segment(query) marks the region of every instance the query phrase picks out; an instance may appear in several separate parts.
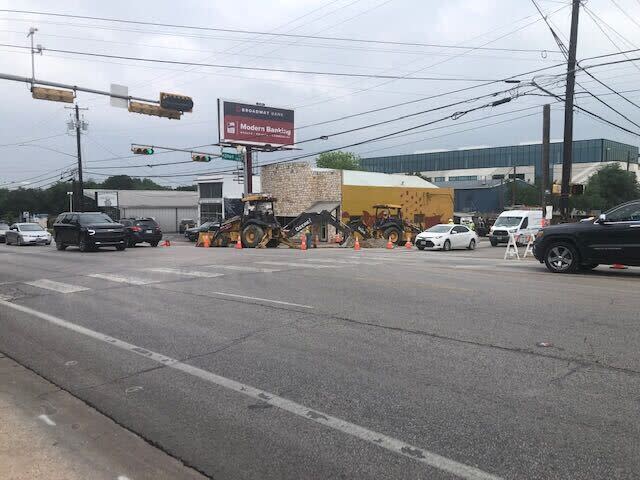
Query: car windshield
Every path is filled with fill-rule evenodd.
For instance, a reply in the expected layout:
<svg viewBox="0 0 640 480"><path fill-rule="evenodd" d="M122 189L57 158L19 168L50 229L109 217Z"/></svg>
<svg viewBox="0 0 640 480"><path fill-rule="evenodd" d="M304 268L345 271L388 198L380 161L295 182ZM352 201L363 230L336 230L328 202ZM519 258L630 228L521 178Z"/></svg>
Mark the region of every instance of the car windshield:
<svg viewBox="0 0 640 480"><path fill-rule="evenodd" d="M150 219L143 219L145 220L140 220L136 222L136 225L139 226L147 228L153 228L157 227L157 223L154 220Z"/></svg>
<svg viewBox="0 0 640 480"><path fill-rule="evenodd" d="M93 214L84 214L80 215L80 220L84 223L89 224L110 223L114 223L110 217L105 214L99 213L95 213Z"/></svg>
<svg viewBox="0 0 640 480"><path fill-rule="evenodd" d="M515 227L519 226L522 220L522 217L512 216L500 216L493 225L499 227Z"/></svg>
<svg viewBox="0 0 640 480"><path fill-rule="evenodd" d="M427 232L434 233L447 233L453 227L450 225L435 225L427 230Z"/></svg>
<svg viewBox="0 0 640 480"><path fill-rule="evenodd" d="M0 230L7 230L9 229L9 225L5 223L0 223Z"/></svg>
<svg viewBox="0 0 640 480"><path fill-rule="evenodd" d="M19 227L20 231L43 231L43 229L40 225L34 224L30 224L26 225L20 225Z"/></svg>

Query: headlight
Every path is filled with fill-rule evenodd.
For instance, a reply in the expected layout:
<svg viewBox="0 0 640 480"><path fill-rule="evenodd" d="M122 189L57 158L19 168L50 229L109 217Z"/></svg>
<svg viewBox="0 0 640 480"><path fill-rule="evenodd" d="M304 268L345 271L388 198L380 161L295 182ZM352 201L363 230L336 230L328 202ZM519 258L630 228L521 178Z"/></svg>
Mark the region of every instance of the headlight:
<svg viewBox="0 0 640 480"><path fill-rule="evenodd" d="M91 229L88 229L87 232L89 235L93 235L95 234L95 230Z"/></svg>
<svg viewBox="0 0 640 480"><path fill-rule="evenodd" d="M438 239L442 238L442 235L433 237L434 239Z"/></svg>

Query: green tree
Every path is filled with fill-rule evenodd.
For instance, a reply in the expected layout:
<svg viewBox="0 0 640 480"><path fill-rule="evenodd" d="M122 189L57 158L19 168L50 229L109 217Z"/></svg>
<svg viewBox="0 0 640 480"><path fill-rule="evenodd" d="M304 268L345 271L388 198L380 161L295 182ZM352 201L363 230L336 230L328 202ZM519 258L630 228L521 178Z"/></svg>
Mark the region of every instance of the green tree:
<svg viewBox="0 0 640 480"><path fill-rule="evenodd" d="M520 181L515 181L515 205L523 205L534 206L540 204L540 190L539 186ZM512 205L514 184L512 180L511 182L505 184L504 189L504 205Z"/></svg>
<svg viewBox="0 0 640 480"><path fill-rule="evenodd" d="M316 160L316 165L321 168L327 168L343 170L361 170L360 161L360 157L357 155L350 152L337 151L321 153Z"/></svg>
<svg viewBox="0 0 640 480"><path fill-rule="evenodd" d="M188 185L184 186L179 186L174 189L177 191L197 191L197 185Z"/></svg>
<svg viewBox="0 0 640 480"><path fill-rule="evenodd" d="M626 171L621 168L619 164L611 164L600 168L587 182L583 195L571 197L571 206L576 209L585 211L596 210L605 211L619 204L627 201L636 199L640 197L640 187L635 173Z"/></svg>
<svg viewBox="0 0 640 480"><path fill-rule="evenodd" d="M169 190L170 188L158 184L147 178L139 179L141 178L134 178L127 175L116 175L107 178L100 184L91 188L97 188L115 190Z"/></svg>

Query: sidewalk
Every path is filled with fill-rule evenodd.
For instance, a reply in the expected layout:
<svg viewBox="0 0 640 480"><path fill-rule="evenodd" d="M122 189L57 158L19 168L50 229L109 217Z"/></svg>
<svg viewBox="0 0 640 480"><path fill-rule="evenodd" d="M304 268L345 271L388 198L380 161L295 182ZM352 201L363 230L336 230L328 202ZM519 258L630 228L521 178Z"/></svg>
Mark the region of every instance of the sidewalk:
<svg viewBox="0 0 640 480"><path fill-rule="evenodd" d="M205 480L203 476L164 453L69 394L64 392L29 370L0 354L0 480L117 480L168 479Z"/></svg>

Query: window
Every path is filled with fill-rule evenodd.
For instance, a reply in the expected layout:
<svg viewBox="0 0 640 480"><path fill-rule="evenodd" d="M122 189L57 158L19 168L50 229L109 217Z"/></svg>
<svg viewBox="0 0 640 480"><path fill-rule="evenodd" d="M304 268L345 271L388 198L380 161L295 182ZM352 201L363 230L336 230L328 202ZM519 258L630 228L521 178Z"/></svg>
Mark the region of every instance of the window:
<svg viewBox="0 0 640 480"><path fill-rule="evenodd" d="M222 204L202 204L200 209L201 214L200 223L204 223L208 221L219 219L222 217Z"/></svg>
<svg viewBox="0 0 640 480"><path fill-rule="evenodd" d="M467 233L468 231L467 227L463 226L457 226L453 228L452 231L456 233Z"/></svg>
<svg viewBox="0 0 640 480"><path fill-rule="evenodd" d="M434 177L434 181L437 182L443 182L445 181L445 177L443 176L439 177Z"/></svg>
<svg viewBox="0 0 640 480"><path fill-rule="evenodd" d="M640 202L634 202L629 204L623 205L615 208L606 213L606 220L612 222L621 222L640 221Z"/></svg>
<svg viewBox="0 0 640 480"><path fill-rule="evenodd" d="M492 174L492 179L504 179L504 175L502 174L494 174L493 176Z"/></svg>
<svg viewBox="0 0 640 480"><path fill-rule="evenodd" d="M19 228L20 231L43 231L43 229L40 225L36 224L21 224Z"/></svg>
<svg viewBox="0 0 640 480"><path fill-rule="evenodd" d="M215 183L202 183L199 185L200 193L200 198L222 198L222 182L217 182Z"/></svg>
<svg viewBox="0 0 640 480"><path fill-rule="evenodd" d="M465 176L451 176L449 177L449 181L471 181L476 180L478 179L477 175L469 175Z"/></svg>
<svg viewBox="0 0 640 480"><path fill-rule="evenodd" d="M525 217L520 228L523 229L529 228L528 227L528 217Z"/></svg>

